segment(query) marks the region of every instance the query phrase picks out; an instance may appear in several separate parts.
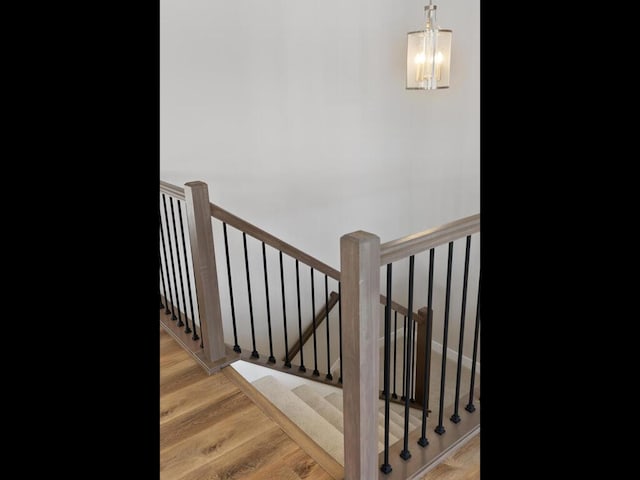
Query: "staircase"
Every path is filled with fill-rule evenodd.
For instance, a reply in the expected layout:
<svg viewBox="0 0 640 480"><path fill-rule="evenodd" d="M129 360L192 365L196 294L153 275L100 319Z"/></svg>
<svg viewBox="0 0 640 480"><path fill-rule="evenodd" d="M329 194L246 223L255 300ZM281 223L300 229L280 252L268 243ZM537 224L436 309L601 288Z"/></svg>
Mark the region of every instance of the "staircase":
<svg viewBox="0 0 640 480"><path fill-rule="evenodd" d="M276 407L339 463L344 466L343 407L343 392L341 388L276 371L268 368L242 361L231 364L235 369ZM389 422L389 446L403 441L404 417L404 405L391 402ZM430 388L432 393L430 407L429 422L435 421L438 413L439 391L439 372L441 365L441 355L436 350L432 354L432 362ZM456 363L448 357L447 362L447 382L450 386L445 389L445 399L453 399L456 370ZM384 450L384 401L379 399L378 428L378 454ZM418 408L410 408L409 423L409 433L420 428L422 411ZM464 366L461 373L463 384L468 385L470 378L470 370ZM479 396L479 374L477 374L475 397ZM445 402L445 412L451 409L452 401ZM434 422L427 435L433 435ZM383 356L383 348L379 353Z"/></svg>
<svg viewBox="0 0 640 480"><path fill-rule="evenodd" d="M336 387L323 385L319 383L306 382L292 387L271 372L251 382L253 386L272 402L275 406L289 417L292 421L340 464L344 466L343 413L343 401L342 390ZM402 415L402 405L391 405L389 443L393 444L402 438L404 419ZM378 418L378 453L384 449L384 402L380 401L380 412ZM416 410L410 413L410 430L418 428L420 420L420 412Z"/></svg>
<svg viewBox="0 0 640 480"><path fill-rule="evenodd" d="M206 183L190 182L181 187L161 182L159 227L160 233L160 272L159 299L162 325L211 374L231 365L248 381L242 383L249 393L313 450L313 442L323 449L321 456L336 469L342 463L345 477L362 480L406 480L431 467L462 442L479 431L479 342L480 316L479 213L434 228L382 243L376 234L358 230L340 237L340 271L210 202ZM386 358L373 362L382 344L393 345ZM430 412L423 423L421 403L424 396ZM377 397L384 387L388 392L386 405ZM404 393L415 398L405 411ZM249 377L242 371L244 363L254 371ZM405 335L412 348L402 346ZM343 387L349 402L343 405ZM464 254L459 247L465 239Z"/></svg>

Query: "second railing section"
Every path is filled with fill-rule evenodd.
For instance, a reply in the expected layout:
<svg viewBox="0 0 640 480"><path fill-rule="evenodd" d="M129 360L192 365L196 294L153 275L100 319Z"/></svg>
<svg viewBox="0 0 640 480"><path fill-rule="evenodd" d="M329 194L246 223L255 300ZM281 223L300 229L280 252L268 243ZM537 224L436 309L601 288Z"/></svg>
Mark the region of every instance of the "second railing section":
<svg viewBox="0 0 640 480"><path fill-rule="evenodd" d="M479 428L479 377L480 279L479 243L480 215L474 215L440 227L382 244L377 236L367 232L358 231L341 237L341 273L342 277L345 363L344 370L344 410L345 460L345 480L374 478L403 479L411 477L442 457L456 445ZM390 417L399 413L397 408L392 412L390 407L398 398L398 381L401 386L402 417L404 425L402 439L390 446ZM378 454L375 419L379 408L384 412L384 449ZM406 306L400 327L394 300ZM384 314L379 313L379 291L385 291ZM378 332L384 337L383 355L378 359ZM398 348L402 349L401 366L398 361ZM379 407L380 397L384 407Z"/></svg>

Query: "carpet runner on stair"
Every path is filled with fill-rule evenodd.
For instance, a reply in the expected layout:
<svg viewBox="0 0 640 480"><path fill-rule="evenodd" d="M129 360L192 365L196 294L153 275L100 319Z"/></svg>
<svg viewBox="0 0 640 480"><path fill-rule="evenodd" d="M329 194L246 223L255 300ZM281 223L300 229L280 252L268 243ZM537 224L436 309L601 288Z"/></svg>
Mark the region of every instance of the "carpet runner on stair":
<svg viewBox="0 0 640 480"><path fill-rule="evenodd" d="M342 389L319 384L318 388L312 383L303 383L292 388L279 380L273 375L267 374L251 382L254 387L258 390L338 462L344 466L343 407ZM391 445L402 439L404 420L402 405L391 405L389 444ZM380 400L380 410L378 418L378 451L382 452L384 445L384 402ZM416 410L411 412L409 425L410 431L420 425L420 412ZM327 393L328 388L333 391Z"/></svg>

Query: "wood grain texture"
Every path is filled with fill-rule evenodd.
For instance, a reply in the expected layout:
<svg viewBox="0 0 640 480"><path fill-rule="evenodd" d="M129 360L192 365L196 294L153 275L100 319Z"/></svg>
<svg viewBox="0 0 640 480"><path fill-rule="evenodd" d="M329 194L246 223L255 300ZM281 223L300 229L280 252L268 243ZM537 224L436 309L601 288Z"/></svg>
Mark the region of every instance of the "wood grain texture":
<svg viewBox="0 0 640 480"><path fill-rule="evenodd" d="M265 479L271 478L267 472L272 472L273 468L280 465L280 457L289 454L298 448L277 425L272 425L267 429L262 431L259 438L250 438L227 455L218 456L209 462L179 478L183 480L244 480L250 476Z"/></svg>
<svg viewBox="0 0 640 480"><path fill-rule="evenodd" d="M391 241L383 243L380 247L380 262L382 266L387 264L444 244L475 233L480 232L480 214L476 214L424 231L413 234Z"/></svg>
<svg viewBox="0 0 640 480"><path fill-rule="evenodd" d="M207 185L203 182L190 182L185 184L185 199L194 275L201 330L200 334L203 339L205 357L209 360L214 361L225 358L226 354L218 285L218 281L212 225L209 210L209 197Z"/></svg>
<svg viewBox="0 0 640 480"><path fill-rule="evenodd" d="M343 390L345 479L351 480L374 479L378 477L378 439L377 430L379 383L378 379L379 365L378 337L380 329L379 307L380 297L380 238L362 230L342 236L340 240L343 333Z"/></svg>
<svg viewBox="0 0 640 480"><path fill-rule="evenodd" d="M183 367L181 370L175 370L167 375L161 375L160 384L160 395L162 396L185 387L195 382L199 381L202 377L207 375L203 370L194 360L189 358L187 362L181 363Z"/></svg>
<svg viewBox="0 0 640 480"><path fill-rule="evenodd" d="M229 416L225 421L216 426L214 436L210 429L205 429L184 441L175 444L161 452L160 469L164 476L173 478L181 476L233 451L246 442L252 440L256 442L261 441L257 436L274 425L271 421L257 409L242 409Z"/></svg>
<svg viewBox="0 0 640 480"><path fill-rule="evenodd" d="M235 390L235 385L231 384L225 376L215 376L213 379L205 378L173 392L164 395L160 400L160 425L164 423L186 413L191 410L207 403L215 402L231 392Z"/></svg>
<svg viewBox="0 0 640 480"><path fill-rule="evenodd" d="M419 480L480 480L480 434L478 434L444 460L432 470L417 479Z"/></svg>
<svg viewBox="0 0 640 480"><path fill-rule="evenodd" d="M257 406L224 372L230 368L209 376L193 358L183 349L175 350L174 341L162 327L160 333L160 462L160 476L162 480L219 479L341 480L343 476L332 476L298 446L297 442Z"/></svg>
<svg viewBox="0 0 640 480"><path fill-rule="evenodd" d="M183 188L161 180L160 183L160 192L165 193L172 196L177 199L184 200L185 196Z"/></svg>

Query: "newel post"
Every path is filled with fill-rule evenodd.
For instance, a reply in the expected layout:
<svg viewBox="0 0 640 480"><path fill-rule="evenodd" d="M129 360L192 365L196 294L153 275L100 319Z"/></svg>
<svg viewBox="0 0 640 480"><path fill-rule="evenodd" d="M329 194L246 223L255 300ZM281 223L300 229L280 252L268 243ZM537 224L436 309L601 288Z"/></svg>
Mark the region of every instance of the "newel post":
<svg viewBox="0 0 640 480"><path fill-rule="evenodd" d="M206 183L199 181L187 182L184 187L186 208L196 290L199 312L201 334L203 341L205 357L212 362L222 359L225 355L225 347L218 284L208 188Z"/></svg>
<svg viewBox="0 0 640 480"><path fill-rule="evenodd" d="M357 231L340 237L341 275L341 291L343 357L344 464L345 480L369 480L378 478L378 439L379 359L378 340L380 329L380 240L378 236L362 231Z"/></svg>

